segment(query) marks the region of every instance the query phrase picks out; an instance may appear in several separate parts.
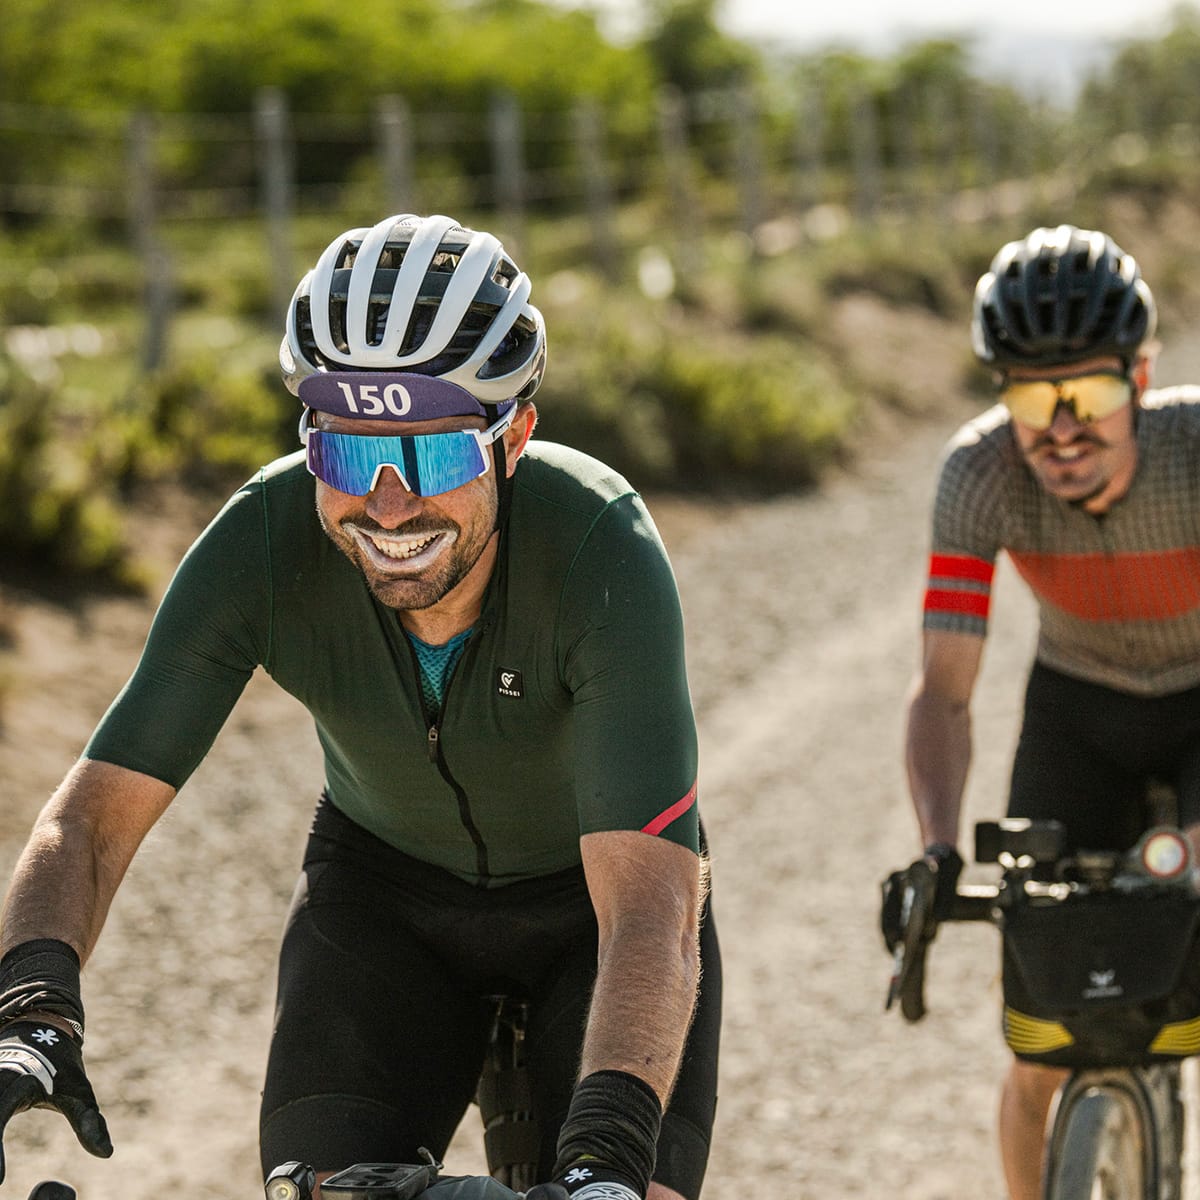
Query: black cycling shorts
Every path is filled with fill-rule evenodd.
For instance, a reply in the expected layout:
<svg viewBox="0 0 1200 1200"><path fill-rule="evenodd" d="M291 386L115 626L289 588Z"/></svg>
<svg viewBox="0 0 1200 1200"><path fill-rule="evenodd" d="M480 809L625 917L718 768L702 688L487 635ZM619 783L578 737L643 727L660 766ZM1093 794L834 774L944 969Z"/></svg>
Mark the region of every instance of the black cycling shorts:
<svg viewBox="0 0 1200 1200"><path fill-rule="evenodd" d="M1177 794L1179 824L1184 827L1200 822L1200 687L1160 697L1139 697L1071 677L1035 663L1027 688L1023 726L1013 766L1008 816L1059 820L1066 826L1069 849L1128 849L1146 827L1145 799L1147 783L1153 779L1172 786Z"/></svg>
<svg viewBox="0 0 1200 1200"><path fill-rule="evenodd" d="M529 1002L526 1048L535 1114L542 1134L539 1178L550 1178L558 1132L571 1100L596 967L597 927L581 867L494 889L481 889L397 851L355 824L324 799L317 811L281 949L276 1017L261 1111L260 1144L264 1174L285 1161L300 1160L323 1172L359 1162L416 1162L422 1145L441 1157L476 1091L496 995L510 995ZM691 1200L699 1198L715 1112L722 973L715 928L709 911L701 929L702 989L673 1096L664 1115L654 1178Z"/></svg>

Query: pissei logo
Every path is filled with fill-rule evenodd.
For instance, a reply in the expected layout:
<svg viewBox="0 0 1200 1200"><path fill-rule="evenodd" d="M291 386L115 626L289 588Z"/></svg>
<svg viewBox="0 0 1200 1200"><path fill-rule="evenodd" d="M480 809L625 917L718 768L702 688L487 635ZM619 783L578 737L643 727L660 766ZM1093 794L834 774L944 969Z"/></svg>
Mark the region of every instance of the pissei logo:
<svg viewBox="0 0 1200 1200"><path fill-rule="evenodd" d="M507 668L499 668L496 674L497 691L499 695L518 699L523 698L524 693L523 686L523 678L520 671Z"/></svg>

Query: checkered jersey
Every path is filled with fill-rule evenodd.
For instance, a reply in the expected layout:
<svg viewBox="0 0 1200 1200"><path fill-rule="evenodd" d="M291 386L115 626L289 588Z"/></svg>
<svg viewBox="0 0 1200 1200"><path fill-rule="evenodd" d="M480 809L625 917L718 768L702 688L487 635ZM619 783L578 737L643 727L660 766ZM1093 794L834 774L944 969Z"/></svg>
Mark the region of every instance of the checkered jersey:
<svg viewBox="0 0 1200 1200"><path fill-rule="evenodd" d="M1011 431L1007 410L998 405L963 427L945 449L934 509L932 548L924 618L925 628L985 636L995 559L1003 549L1034 593L1041 613L1037 659L1064 674L1139 695L1164 695L1200 684L1200 386L1147 392L1137 423L1138 467L1130 492L1101 517L1048 495L1026 467Z"/></svg>

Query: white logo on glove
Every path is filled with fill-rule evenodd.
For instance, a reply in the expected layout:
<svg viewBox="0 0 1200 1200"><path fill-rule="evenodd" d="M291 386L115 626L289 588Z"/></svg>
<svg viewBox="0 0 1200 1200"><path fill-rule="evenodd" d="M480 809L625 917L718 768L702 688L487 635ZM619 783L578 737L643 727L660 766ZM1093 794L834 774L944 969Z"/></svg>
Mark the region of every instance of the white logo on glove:
<svg viewBox="0 0 1200 1200"><path fill-rule="evenodd" d="M591 1178L592 1174L591 1169L579 1167L573 1167L565 1176L563 1181L567 1184L572 1184L579 1183Z"/></svg>
<svg viewBox="0 0 1200 1200"><path fill-rule="evenodd" d="M45 1045L53 1045L59 1041L59 1035L55 1030L47 1028L39 1028L30 1035L33 1040Z"/></svg>
<svg viewBox="0 0 1200 1200"><path fill-rule="evenodd" d="M584 1186L571 1194L571 1200L641 1200L640 1195L622 1184L613 1182L595 1181Z"/></svg>

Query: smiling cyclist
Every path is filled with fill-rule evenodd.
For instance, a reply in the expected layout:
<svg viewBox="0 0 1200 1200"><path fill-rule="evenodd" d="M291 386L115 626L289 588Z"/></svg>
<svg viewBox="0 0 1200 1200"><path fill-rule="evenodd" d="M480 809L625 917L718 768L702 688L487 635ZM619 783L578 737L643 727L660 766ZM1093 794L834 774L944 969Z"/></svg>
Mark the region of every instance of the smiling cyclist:
<svg viewBox="0 0 1200 1200"><path fill-rule="evenodd" d="M586 1200L698 1200L714 1113L721 976L696 799L697 741L686 676L680 603L664 547L638 493L610 468L570 448L531 440L547 350L543 317L529 302L530 283L494 237L438 216L399 215L336 237L294 293L280 355L285 384L300 400L302 451L270 464L233 496L183 560L158 612L139 665L35 826L6 902L0 965L0 1132L13 1113L36 1104L62 1110L92 1154L113 1150L83 1065L79 968L93 950L114 892L138 845L200 762L257 666L309 708L325 755L325 777L280 955L276 1016L261 1111L263 1172L291 1159L311 1163L322 1177L358 1162L418 1163L421 1146L441 1156L476 1090L497 993L528 1004L527 1053L546 1192Z"/></svg>
<svg viewBox="0 0 1200 1200"><path fill-rule="evenodd" d="M936 868L943 906L963 865L957 848L961 802L971 754L970 702L983 655L995 561L1004 550L1039 603L1040 633L1012 775L1009 816L1061 820L1072 848L1127 849L1143 829L1142 799L1149 778L1170 782L1178 790L1181 821L1196 843L1200 815L1200 388L1147 391L1155 349L1155 303L1135 261L1102 232L1063 226L1039 229L1001 249L976 287L972 333L976 356L996 374L1000 403L958 431L943 458L934 510L921 668L909 697L906 764L926 862ZM1000 1140L1009 1191L1014 1200L1040 1198L1041 1147L1048 1105L1063 1073L1034 1062L1014 1060L1001 1097ZM891 941L895 928L898 873L885 890L884 925Z"/></svg>

